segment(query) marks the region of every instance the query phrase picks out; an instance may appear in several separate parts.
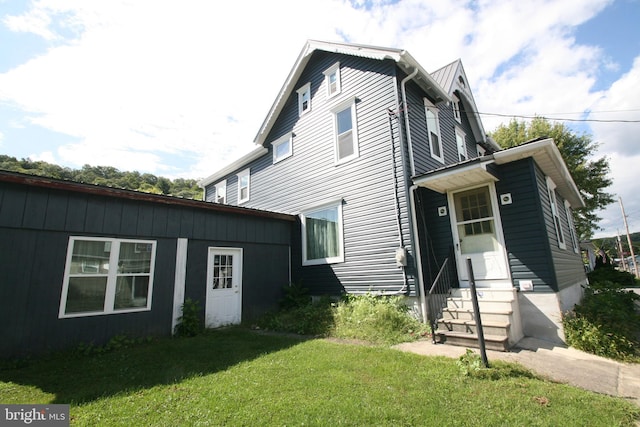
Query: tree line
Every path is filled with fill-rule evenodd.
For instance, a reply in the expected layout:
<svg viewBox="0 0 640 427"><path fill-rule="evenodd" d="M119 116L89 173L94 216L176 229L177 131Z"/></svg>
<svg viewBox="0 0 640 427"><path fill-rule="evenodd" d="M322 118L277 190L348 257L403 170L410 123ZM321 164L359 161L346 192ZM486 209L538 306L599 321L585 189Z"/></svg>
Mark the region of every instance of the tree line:
<svg viewBox="0 0 640 427"><path fill-rule="evenodd" d="M0 155L0 170L10 171L58 179L112 187L117 188L178 197L197 200L202 200L203 192L202 188L198 186L196 179L187 179L179 178L172 180L168 178L147 173L141 173L137 171L122 171L110 166L97 166L85 165L80 169L73 169L42 161L34 161L30 159L19 159L5 155Z"/></svg>

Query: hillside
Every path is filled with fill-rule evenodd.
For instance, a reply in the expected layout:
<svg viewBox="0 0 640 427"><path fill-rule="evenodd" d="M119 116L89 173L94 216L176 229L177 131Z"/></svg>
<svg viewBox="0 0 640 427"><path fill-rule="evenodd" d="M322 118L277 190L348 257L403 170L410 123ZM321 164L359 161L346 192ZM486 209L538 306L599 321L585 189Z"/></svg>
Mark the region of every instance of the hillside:
<svg viewBox="0 0 640 427"><path fill-rule="evenodd" d="M106 186L149 193L166 195L197 200L202 200L203 190L197 184L197 179L185 179L179 178L172 180L165 177L160 177L147 173L142 174L136 171L121 171L111 166L95 166L85 165L80 169L72 169L41 161L33 161L29 159L18 159L5 155L0 155L0 170L10 171L65 180Z"/></svg>

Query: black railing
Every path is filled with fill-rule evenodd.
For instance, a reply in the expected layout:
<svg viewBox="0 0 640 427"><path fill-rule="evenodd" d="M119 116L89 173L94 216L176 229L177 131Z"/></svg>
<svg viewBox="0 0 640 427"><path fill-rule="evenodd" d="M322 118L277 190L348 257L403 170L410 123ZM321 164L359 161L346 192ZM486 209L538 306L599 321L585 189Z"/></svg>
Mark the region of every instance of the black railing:
<svg viewBox="0 0 640 427"><path fill-rule="evenodd" d="M436 344L436 334L438 319L442 317L443 310L446 306L448 298L451 292L452 286L452 273L449 264L449 257L443 263L427 295L427 299L428 311L427 315L431 329L433 343Z"/></svg>

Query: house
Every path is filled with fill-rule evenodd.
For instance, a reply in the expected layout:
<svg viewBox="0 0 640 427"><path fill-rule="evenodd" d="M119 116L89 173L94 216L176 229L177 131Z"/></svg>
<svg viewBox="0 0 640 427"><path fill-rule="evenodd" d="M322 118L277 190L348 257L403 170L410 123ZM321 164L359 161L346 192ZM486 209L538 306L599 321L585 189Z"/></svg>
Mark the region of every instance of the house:
<svg viewBox="0 0 640 427"><path fill-rule="evenodd" d="M315 294L370 293L405 296L418 315L438 321L447 341L454 342L462 335L474 332L475 323L467 308L469 276L465 261L470 258L488 328L495 325L498 347L507 348L526 335L562 343L561 314L579 301L586 280L571 211L585 205L552 139L537 140L504 151L486 135L460 59L430 74L406 50L310 40L304 45L256 136L253 151L201 181L206 201L286 213L300 217L301 264L294 266L297 279ZM428 308L444 281L446 298L441 307Z"/></svg>
<svg viewBox="0 0 640 427"><path fill-rule="evenodd" d="M0 171L0 352L0 358L16 357L70 348L80 343L102 345L118 334L130 337L170 336L174 330L186 297L199 302L202 319L211 327L233 324L256 317L277 306L283 289L291 280L291 253L297 253L297 219L289 215L84 184Z"/></svg>

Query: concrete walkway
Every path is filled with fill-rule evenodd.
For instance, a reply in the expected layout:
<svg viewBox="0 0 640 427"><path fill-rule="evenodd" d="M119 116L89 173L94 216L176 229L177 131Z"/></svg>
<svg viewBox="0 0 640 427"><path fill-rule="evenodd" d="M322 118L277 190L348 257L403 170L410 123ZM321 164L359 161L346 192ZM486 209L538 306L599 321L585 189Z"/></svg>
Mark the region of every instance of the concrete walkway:
<svg viewBox="0 0 640 427"><path fill-rule="evenodd" d="M590 354L571 348L532 338L524 338L509 352L487 351L487 358L490 365L493 360L500 360L518 363L539 375L550 380L568 384L598 393L625 398L640 406L640 364L630 364L618 362ZM441 344L434 344L430 341L418 341L398 345L393 347L402 351L411 352L424 355L458 358L466 352L466 348L457 346Z"/></svg>

